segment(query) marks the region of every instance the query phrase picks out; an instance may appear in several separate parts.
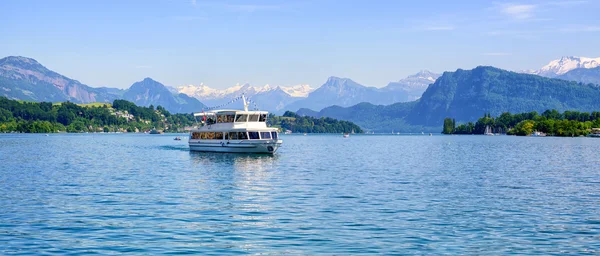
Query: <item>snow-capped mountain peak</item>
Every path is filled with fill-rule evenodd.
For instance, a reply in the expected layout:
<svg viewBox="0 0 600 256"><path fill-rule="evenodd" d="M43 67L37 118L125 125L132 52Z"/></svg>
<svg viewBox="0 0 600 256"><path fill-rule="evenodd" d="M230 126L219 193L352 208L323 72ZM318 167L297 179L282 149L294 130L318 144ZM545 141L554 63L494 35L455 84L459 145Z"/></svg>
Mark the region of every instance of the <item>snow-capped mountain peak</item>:
<svg viewBox="0 0 600 256"><path fill-rule="evenodd" d="M421 70L421 71L414 75L409 76L406 78L399 81L408 80L427 80L431 82L435 82L435 80L441 75L432 72L428 70Z"/></svg>
<svg viewBox="0 0 600 256"><path fill-rule="evenodd" d="M302 85L298 85L286 87L282 87L280 86L279 88L288 94L293 97L308 97L309 93L315 90L315 88L313 88L309 85L305 84L300 84Z"/></svg>
<svg viewBox="0 0 600 256"><path fill-rule="evenodd" d="M575 56L564 56L559 59L553 60L542 68L538 70L533 70L523 71L523 73L527 73L550 77L554 77L565 74L570 71L575 69L582 68L588 69L593 68L600 66L600 58L579 57Z"/></svg>
<svg viewBox="0 0 600 256"><path fill-rule="evenodd" d="M292 97L307 97L309 93L315 89L307 85L299 85L287 87L279 86L274 86L267 84L263 86L252 86L248 83L242 84L239 83L234 86L224 89L215 89L207 86L202 83L198 85L188 85L175 87L178 93L183 93L189 96L203 100L210 99L208 100L231 98L241 95L243 93L249 97L258 94L265 93L280 89Z"/></svg>

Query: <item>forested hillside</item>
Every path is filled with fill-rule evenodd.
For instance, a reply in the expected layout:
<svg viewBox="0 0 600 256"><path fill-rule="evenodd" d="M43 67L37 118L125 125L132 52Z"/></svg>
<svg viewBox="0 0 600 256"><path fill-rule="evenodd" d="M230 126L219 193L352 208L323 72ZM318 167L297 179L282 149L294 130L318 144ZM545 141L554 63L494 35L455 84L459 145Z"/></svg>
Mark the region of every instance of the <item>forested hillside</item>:
<svg viewBox="0 0 600 256"><path fill-rule="evenodd" d="M50 133L59 132L138 132L145 131L155 128L170 131L176 131L194 123L194 117L190 114L171 114L162 107L140 107L130 102L123 100L114 100L112 104L85 104L80 105L69 102L55 104L47 102L23 102L0 97L0 132Z"/></svg>
<svg viewBox="0 0 600 256"><path fill-rule="evenodd" d="M289 130L295 133L349 133L354 131L356 133L363 133L363 130L357 125L348 121L341 121L331 118L318 118L306 116L302 116L290 111L286 111L283 116L276 116L272 114L268 117L267 121L270 126L281 128L284 131Z"/></svg>

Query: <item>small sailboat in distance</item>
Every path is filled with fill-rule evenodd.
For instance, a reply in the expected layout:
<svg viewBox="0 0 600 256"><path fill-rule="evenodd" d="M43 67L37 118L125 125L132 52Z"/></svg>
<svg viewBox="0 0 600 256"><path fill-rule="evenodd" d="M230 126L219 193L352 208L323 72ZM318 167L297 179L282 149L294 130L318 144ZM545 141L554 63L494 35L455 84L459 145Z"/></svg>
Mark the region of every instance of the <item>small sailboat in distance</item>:
<svg viewBox="0 0 600 256"><path fill-rule="evenodd" d="M493 136L494 136L494 132L493 134L492 131L489 125L487 126L486 127L484 133L484 135Z"/></svg>

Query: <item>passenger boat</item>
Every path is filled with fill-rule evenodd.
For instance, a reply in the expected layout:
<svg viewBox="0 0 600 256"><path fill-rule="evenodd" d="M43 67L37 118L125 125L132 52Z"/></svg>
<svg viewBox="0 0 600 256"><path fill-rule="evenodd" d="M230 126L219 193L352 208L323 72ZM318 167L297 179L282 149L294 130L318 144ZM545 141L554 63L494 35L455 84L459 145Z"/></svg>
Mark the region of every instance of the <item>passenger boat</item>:
<svg viewBox="0 0 600 256"><path fill-rule="evenodd" d="M269 112L264 111L249 111L247 102L245 96L242 95L244 110L216 110L199 113L194 113L194 117L202 117L201 127L190 130L189 143L189 147L192 151L215 152L246 153L255 153L274 154L281 145L283 141L278 139L278 129L267 127L266 120Z"/></svg>

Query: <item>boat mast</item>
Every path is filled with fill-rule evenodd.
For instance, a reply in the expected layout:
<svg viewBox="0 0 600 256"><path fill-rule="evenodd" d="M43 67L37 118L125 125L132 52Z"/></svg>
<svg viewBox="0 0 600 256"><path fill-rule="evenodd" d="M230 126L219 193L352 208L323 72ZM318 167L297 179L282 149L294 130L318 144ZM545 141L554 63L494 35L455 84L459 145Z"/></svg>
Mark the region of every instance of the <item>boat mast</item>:
<svg viewBox="0 0 600 256"><path fill-rule="evenodd" d="M248 111L248 102L247 102L244 94L242 94L242 98L244 107L244 111Z"/></svg>

